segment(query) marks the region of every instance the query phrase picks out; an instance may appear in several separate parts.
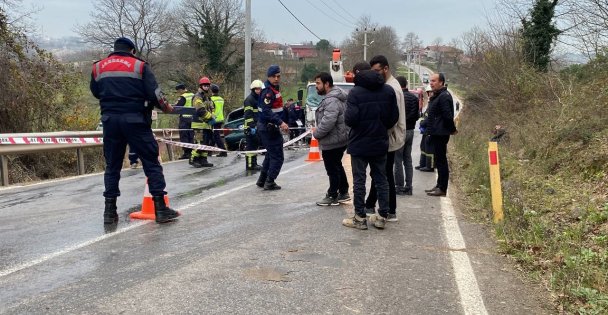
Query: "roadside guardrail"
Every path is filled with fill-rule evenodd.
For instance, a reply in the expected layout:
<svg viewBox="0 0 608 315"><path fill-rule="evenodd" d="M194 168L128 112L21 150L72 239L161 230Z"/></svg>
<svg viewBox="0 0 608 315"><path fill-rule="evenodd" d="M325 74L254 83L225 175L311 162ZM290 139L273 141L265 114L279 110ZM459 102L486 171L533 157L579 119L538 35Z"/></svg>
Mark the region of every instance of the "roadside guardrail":
<svg viewBox="0 0 608 315"><path fill-rule="evenodd" d="M62 131L60 132L34 133L20 133L0 134L0 186L5 186L9 185L8 170L8 155L39 153L66 150L76 150L77 160L77 171L79 176L85 174L85 170L83 148L100 147L103 145L102 139L103 135L103 131ZM176 132L168 132L164 129L154 129L153 132L157 138L172 139L179 139L179 134ZM170 145L166 144L166 149L170 160L173 160L173 152Z"/></svg>

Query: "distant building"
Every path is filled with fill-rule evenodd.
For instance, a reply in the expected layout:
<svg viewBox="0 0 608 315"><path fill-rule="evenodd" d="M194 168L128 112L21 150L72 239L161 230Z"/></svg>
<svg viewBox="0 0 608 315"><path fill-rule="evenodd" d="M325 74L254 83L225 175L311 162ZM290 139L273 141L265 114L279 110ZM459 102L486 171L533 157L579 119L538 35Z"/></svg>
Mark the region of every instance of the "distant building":
<svg viewBox="0 0 608 315"><path fill-rule="evenodd" d="M425 54L428 59L436 60L443 59L449 59L454 60L452 59L459 58L463 55L463 51L457 48L449 46L439 45L435 45L431 46L424 47Z"/></svg>
<svg viewBox="0 0 608 315"><path fill-rule="evenodd" d="M266 53L274 56L283 57L287 57L286 51L288 47L289 46L277 43L261 43L260 46L262 50Z"/></svg>
<svg viewBox="0 0 608 315"><path fill-rule="evenodd" d="M314 45L296 44L291 44L293 45L289 45L290 55L294 58L299 59L314 58L318 57L318 52L315 46Z"/></svg>

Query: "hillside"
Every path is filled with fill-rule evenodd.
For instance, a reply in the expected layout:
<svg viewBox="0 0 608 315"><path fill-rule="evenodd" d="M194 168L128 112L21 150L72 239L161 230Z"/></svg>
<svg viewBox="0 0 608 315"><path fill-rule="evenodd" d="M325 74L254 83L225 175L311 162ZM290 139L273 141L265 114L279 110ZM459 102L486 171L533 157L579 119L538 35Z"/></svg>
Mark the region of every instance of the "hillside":
<svg viewBox="0 0 608 315"><path fill-rule="evenodd" d="M465 106L460 118L459 132L451 144L451 166L454 184L464 193L469 215L491 224L492 215L487 154L487 144L496 125L502 125L506 132L499 145L505 216L504 222L495 226L496 236L503 252L510 255L532 277L542 282L552 292L558 309L568 313L599 314L608 312L608 112L608 90L603 82L608 78L608 59L601 56L587 65L574 65L558 73L539 73L523 65L500 66L489 58L467 69L445 69L456 81L454 85L465 97Z"/></svg>

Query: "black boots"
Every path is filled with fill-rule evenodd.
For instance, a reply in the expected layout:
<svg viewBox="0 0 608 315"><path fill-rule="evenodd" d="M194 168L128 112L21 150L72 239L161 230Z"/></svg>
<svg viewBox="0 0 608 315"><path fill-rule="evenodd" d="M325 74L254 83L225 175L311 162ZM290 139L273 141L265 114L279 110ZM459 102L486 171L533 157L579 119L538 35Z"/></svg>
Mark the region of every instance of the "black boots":
<svg viewBox="0 0 608 315"><path fill-rule="evenodd" d="M267 179L264 184L263 188L265 189L263 190L278 190L282 188L274 182L275 181L271 179Z"/></svg>
<svg viewBox="0 0 608 315"><path fill-rule="evenodd" d="M116 205L117 198L105 198L105 208L103 217L104 219L104 224L112 224L118 222L117 206Z"/></svg>
<svg viewBox="0 0 608 315"><path fill-rule="evenodd" d="M213 164L208 162L207 157L203 157L199 156L193 158L191 164L193 166L196 168L207 167L212 167L213 165Z"/></svg>
<svg viewBox="0 0 608 315"><path fill-rule="evenodd" d="M257 186L264 189L265 190L278 190L282 188L276 184L273 179L271 179L267 177L267 173L263 172L261 172L259 177L256 183Z"/></svg>
<svg viewBox="0 0 608 315"><path fill-rule="evenodd" d="M257 171L262 169L262 167L261 166L257 164L257 156L253 155L255 156L246 155L246 170L253 170Z"/></svg>
<svg viewBox="0 0 608 315"><path fill-rule="evenodd" d="M262 188L266 185L265 184L267 177L267 173L261 172L259 177L256 183L257 186L261 188Z"/></svg>
<svg viewBox="0 0 608 315"><path fill-rule="evenodd" d="M155 211L156 223L164 223L172 221L178 217L180 213L166 206L164 196L153 196Z"/></svg>

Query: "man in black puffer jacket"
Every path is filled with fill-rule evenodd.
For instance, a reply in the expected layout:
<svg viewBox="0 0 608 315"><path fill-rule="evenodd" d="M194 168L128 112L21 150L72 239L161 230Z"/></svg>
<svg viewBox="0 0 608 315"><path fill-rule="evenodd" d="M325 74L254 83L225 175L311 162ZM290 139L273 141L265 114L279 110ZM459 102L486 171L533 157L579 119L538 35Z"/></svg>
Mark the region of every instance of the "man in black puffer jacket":
<svg viewBox="0 0 608 315"><path fill-rule="evenodd" d="M454 109L453 98L445 86L445 79L444 74L440 73L431 75L430 81L430 85L433 90L433 95L429 101L427 123L427 132L430 138L430 141L435 151L435 165L438 173L437 182L435 187L426 191L428 196L445 196L447 192L449 177L449 170L447 158L447 144L451 135L455 135L457 132L454 120Z"/></svg>
<svg viewBox="0 0 608 315"><path fill-rule="evenodd" d="M355 215L354 217L343 220L343 225L359 229L367 229L367 223L365 210L366 180L366 171L368 164L370 167L370 174L375 183L378 196L379 209L378 214L370 217L375 227L380 229L384 228L389 209L389 190L385 167L389 145L388 130L396 124L399 118L399 111L394 90L384 82L383 76L372 70L361 70L371 68L368 64L358 63L353 70L355 86L348 95L345 116L345 124L351 128L349 135L347 151L351 156L351 164L353 176L353 184Z"/></svg>

